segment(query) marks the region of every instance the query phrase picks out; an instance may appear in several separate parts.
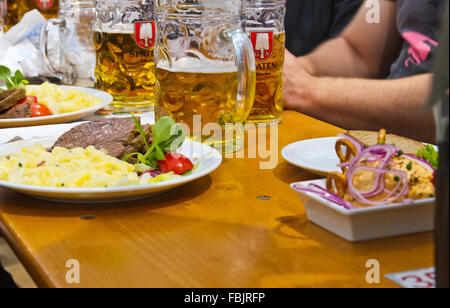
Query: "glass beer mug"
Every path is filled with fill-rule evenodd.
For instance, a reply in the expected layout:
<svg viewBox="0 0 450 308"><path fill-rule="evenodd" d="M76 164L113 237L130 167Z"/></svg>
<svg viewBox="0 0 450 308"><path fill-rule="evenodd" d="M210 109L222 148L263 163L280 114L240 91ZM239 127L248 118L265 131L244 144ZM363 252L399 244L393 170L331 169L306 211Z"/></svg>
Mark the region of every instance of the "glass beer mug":
<svg viewBox="0 0 450 308"><path fill-rule="evenodd" d="M284 98L283 93L284 87L283 72L283 68L285 57L285 33L284 20L286 11L285 0L247 0L246 11L246 31L252 42L254 49L256 61L256 95L253 109L249 117L248 122L275 124L281 120L284 107Z"/></svg>
<svg viewBox="0 0 450 308"><path fill-rule="evenodd" d="M64 5L64 9L59 12L59 18L49 20L41 29L41 37L40 44L41 57L45 66L54 76L59 77L66 84L70 84L88 87L92 87L93 83L95 64L95 52L92 37L92 29L95 18L95 10L92 0L65 0ZM56 37L53 33L57 33ZM53 32L55 28L57 31Z"/></svg>
<svg viewBox="0 0 450 308"><path fill-rule="evenodd" d="M156 49L157 91L156 118L167 115L174 118L176 122L184 124L185 129L189 131L191 138L211 145L225 152L238 151L244 143L243 124L247 118L253 105L255 89L255 60L251 43L248 37L242 29L243 19L243 11L242 0L156 0L156 16L158 31L158 40Z"/></svg>
<svg viewBox="0 0 450 308"><path fill-rule="evenodd" d="M7 9L7 5L6 0L0 0L0 32L2 32L4 28L6 31L6 27Z"/></svg>
<svg viewBox="0 0 450 308"><path fill-rule="evenodd" d="M96 51L95 87L111 94L114 98L114 102L108 109L114 111L132 112L137 111L153 111L155 100L155 72L154 51L156 39L156 28L153 17L154 11L153 0L95 0L96 20L94 27L94 40Z"/></svg>

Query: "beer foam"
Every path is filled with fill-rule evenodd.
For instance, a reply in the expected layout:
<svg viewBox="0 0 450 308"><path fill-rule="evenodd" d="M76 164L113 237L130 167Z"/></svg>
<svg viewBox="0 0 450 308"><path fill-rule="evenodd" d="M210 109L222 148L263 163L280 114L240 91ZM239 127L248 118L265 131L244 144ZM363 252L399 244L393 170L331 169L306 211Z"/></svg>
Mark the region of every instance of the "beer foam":
<svg viewBox="0 0 450 308"><path fill-rule="evenodd" d="M195 58L189 57L184 57L176 60L171 66L167 60L162 60L157 64L157 68L165 70L170 72L193 73L203 73L207 74L222 73L232 73L238 71L235 62L229 61L224 62L224 61L213 60L205 58L200 60Z"/></svg>
<svg viewBox="0 0 450 308"><path fill-rule="evenodd" d="M117 24L113 26L103 26L101 30L101 32L105 33L118 34L134 34L134 26L129 24Z"/></svg>

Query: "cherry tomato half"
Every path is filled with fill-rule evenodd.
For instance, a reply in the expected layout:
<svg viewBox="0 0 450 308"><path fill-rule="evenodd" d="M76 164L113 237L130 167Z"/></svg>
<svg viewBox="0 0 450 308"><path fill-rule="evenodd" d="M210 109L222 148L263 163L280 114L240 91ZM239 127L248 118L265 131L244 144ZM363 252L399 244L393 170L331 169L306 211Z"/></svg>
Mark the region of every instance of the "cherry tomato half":
<svg viewBox="0 0 450 308"><path fill-rule="evenodd" d="M28 96L24 99L23 99L16 104L20 105L24 103L30 103L31 105L31 117L37 117L50 116L53 114L52 113L49 109L49 108L44 105L39 103L37 97L35 96Z"/></svg>
<svg viewBox="0 0 450 308"><path fill-rule="evenodd" d="M38 117L51 116L52 114L52 113L48 107L42 104L38 103L32 103L31 108L32 108L31 117Z"/></svg>
<svg viewBox="0 0 450 308"><path fill-rule="evenodd" d="M175 174L180 175L181 175L192 170L194 167L193 163L186 157L184 155L176 153L169 153L165 155L166 159L166 160L162 161L158 161L158 166L160 170L164 173L174 172Z"/></svg>

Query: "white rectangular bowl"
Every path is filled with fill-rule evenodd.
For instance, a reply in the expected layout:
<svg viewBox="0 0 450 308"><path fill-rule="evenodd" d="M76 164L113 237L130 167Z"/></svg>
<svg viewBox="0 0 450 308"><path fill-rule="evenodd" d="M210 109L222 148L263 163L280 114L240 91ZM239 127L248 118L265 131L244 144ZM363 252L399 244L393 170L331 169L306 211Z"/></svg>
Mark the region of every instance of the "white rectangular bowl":
<svg viewBox="0 0 450 308"><path fill-rule="evenodd" d="M362 209L348 210L334 203L324 199L319 196L312 193L301 192L294 189L295 184L306 188L309 184L316 184L325 188L325 180L318 180L314 181L294 183L290 187L298 193L306 209L308 220L316 224L350 242L357 242L418 233L434 231L435 198L418 201L411 205L396 204L387 206L374 207Z"/></svg>

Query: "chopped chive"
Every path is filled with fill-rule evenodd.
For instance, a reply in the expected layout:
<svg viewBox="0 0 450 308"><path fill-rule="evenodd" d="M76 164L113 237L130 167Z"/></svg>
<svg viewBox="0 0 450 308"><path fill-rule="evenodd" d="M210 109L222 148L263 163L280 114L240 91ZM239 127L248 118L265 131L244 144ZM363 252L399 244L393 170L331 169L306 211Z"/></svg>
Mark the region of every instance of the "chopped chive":
<svg viewBox="0 0 450 308"><path fill-rule="evenodd" d="M22 163L19 162L18 165L21 169L23 167Z"/></svg>
<svg viewBox="0 0 450 308"><path fill-rule="evenodd" d="M412 170L413 164L414 163L410 162L407 164L407 170L410 171Z"/></svg>
<svg viewBox="0 0 450 308"><path fill-rule="evenodd" d="M400 178L397 176L395 176L394 179L397 183L398 182L400 181Z"/></svg>
<svg viewBox="0 0 450 308"><path fill-rule="evenodd" d="M386 168L387 170L391 170L392 169L390 165L389 164Z"/></svg>

